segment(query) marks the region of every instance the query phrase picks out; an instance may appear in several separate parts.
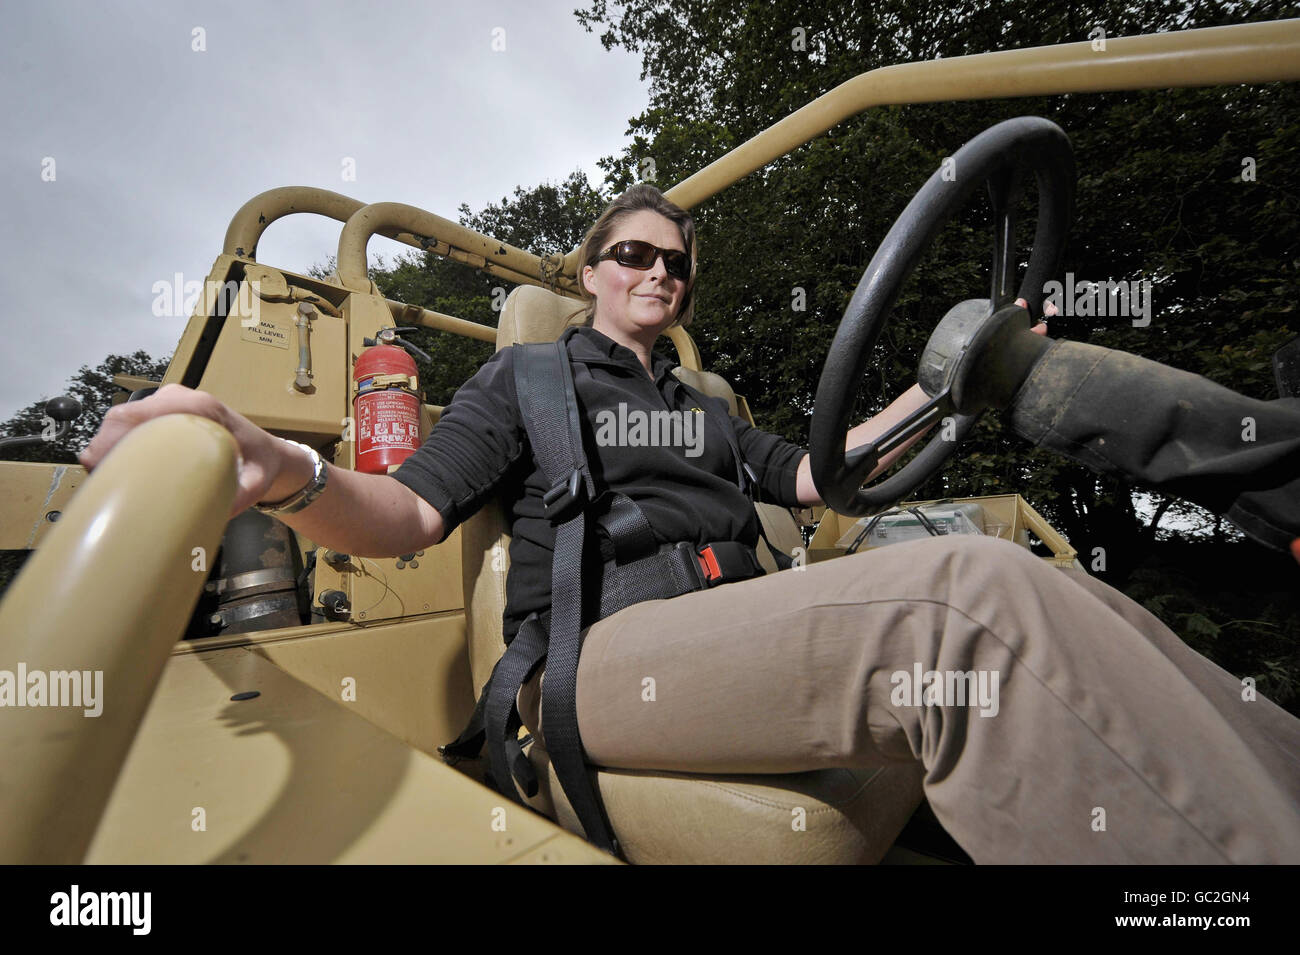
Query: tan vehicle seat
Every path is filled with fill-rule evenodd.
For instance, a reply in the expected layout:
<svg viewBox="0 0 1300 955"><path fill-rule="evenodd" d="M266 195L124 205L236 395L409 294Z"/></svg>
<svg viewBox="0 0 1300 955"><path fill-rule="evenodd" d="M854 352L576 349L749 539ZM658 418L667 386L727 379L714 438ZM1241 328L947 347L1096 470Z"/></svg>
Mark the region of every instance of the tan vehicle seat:
<svg viewBox="0 0 1300 955"><path fill-rule="evenodd" d="M630 863L878 863L921 801L923 770L919 764L857 770L831 769L783 775L702 775L603 769L594 772L611 823ZM492 502L462 526L462 553L470 662L476 696L504 649L501 626L504 608L509 539L501 507ZM519 342L554 341L568 325L582 324L581 304L537 287L520 286L506 299L497 337L497 349ZM531 805L574 833L583 833L541 748L534 743L528 755L538 769L540 788ZM790 511L773 505L759 505L772 543L789 551L803 542ZM723 397L736 409L735 394L719 375L678 368L679 378L709 394ZM802 807L807 830L797 829L795 808Z"/></svg>

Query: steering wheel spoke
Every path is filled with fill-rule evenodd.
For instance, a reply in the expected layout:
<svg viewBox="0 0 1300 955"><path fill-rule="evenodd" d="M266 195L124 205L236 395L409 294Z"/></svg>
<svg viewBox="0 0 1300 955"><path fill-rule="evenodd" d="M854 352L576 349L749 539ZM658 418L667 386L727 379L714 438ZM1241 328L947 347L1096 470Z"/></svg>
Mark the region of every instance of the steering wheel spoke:
<svg viewBox="0 0 1300 955"><path fill-rule="evenodd" d="M1015 243L1016 213L1017 204L1023 193L1023 169L1018 163L990 175L987 185L993 212L994 228L994 250L991 274L991 297L995 310L1014 301L1018 259Z"/></svg>
<svg viewBox="0 0 1300 955"><path fill-rule="evenodd" d="M950 392L945 390L889 429L877 439L847 452L845 458L848 471L861 484L878 465L879 459L886 456L940 420L952 410Z"/></svg>

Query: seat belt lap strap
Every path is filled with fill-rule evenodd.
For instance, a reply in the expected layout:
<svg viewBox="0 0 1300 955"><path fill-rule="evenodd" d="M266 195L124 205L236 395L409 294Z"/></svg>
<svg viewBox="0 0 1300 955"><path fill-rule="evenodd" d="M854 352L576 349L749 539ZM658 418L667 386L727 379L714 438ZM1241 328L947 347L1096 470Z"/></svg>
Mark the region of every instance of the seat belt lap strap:
<svg viewBox="0 0 1300 955"><path fill-rule="evenodd" d="M754 504L758 501L759 482L751 466L745 461L729 417L720 421L719 425L731 450L737 466L737 481L742 490ZM793 565L793 559L772 544L767 535L761 518L755 509L755 516L760 534L779 570L790 569ZM702 408L708 409L708 403L700 392L683 382L678 383Z"/></svg>

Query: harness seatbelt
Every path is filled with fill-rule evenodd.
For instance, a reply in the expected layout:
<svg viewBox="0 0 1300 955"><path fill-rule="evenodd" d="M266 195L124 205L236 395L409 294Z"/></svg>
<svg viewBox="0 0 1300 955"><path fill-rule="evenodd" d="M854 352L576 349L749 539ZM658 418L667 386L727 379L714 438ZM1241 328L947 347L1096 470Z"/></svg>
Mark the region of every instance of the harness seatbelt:
<svg viewBox="0 0 1300 955"><path fill-rule="evenodd" d="M449 760L477 755L486 742L492 783L506 797L522 804L512 779L529 798L538 792L538 779L517 738L522 722L516 705L516 693L545 660L547 676L541 704L545 744L557 777L590 842L618 856L621 851L587 772L576 716L576 686L583 614L582 573L588 568L587 511L599 535L602 580L597 615L601 619L642 600L668 598L725 582L763 575L752 548L730 541L712 543L699 550L687 543L658 545L642 510L627 496L613 492L598 498L583 446L579 411L565 339L552 343L515 345L513 360L515 388L534 457L551 489L544 495L545 515L556 527L549 617L530 614L508 644L484 688L469 724L456 740L438 749ZM753 502L757 477L744 461L729 420L721 426L737 464L737 482ZM771 545L758 515L759 531L781 570L791 566L791 559ZM678 382L704 408L700 393Z"/></svg>
<svg viewBox="0 0 1300 955"><path fill-rule="evenodd" d="M542 722L545 727L546 746L557 777L590 842L618 856L619 848L588 776L576 716L576 681L581 644L582 584L586 538L586 504L595 499L595 487L583 447L580 419L566 344L563 338L553 343L520 345L514 349L514 377L520 409L535 459L551 488L544 497L545 515L557 527L553 563L549 638L546 645L546 684L542 699ZM507 688L498 692L510 694L510 709L519 684L500 677ZM511 732L508 725L489 728L487 743L491 749L501 745L492 730L500 728ZM493 762L499 773L500 756Z"/></svg>

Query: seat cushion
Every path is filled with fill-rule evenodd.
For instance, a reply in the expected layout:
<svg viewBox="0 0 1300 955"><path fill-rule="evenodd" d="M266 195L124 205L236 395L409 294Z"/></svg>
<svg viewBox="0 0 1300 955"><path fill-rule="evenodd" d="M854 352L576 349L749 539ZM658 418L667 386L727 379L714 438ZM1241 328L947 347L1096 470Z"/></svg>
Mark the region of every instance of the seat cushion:
<svg viewBox="0 0 1300 955"><path fill-rule="evenodd" d="M882 860L922 799L923 768L919 762L860 769L829 769L783 775L703 775L605 769L592 772L608 817L628 861L637 864L874 864ZM528 755L538 771L539 793L529 804L579 836L583 832L560 786L544 750L534 744Z"/></svg>

